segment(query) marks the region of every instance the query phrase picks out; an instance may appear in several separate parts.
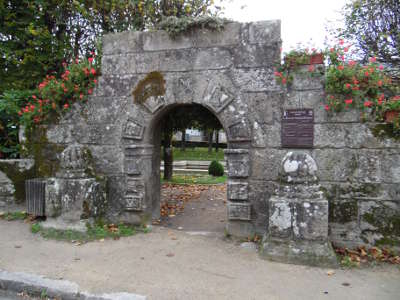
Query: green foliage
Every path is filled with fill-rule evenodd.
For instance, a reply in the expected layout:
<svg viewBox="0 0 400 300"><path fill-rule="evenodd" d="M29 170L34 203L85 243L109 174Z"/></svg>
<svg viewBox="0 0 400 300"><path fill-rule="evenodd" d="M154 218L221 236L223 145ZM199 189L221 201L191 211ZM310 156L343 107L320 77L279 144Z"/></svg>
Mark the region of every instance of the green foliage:
<svg viewBox="0 0 400 300"><path fill-rule="evenodd" d="M19 123L19 119L18 112L22 106L26 105L28 97L35 91L27 90L11 90L3 93L0 97L0 158L17 158L19 153L20 147L18 139Z"/></svg>
<svg viewBox="0 0 400 300"><path fill-rule="evenodd" d="M116 239L123 237L135 235L139 231L144 231L148 232L148 228L138 228L133 226L122 224L117 225L111 224L103 224L99 223L92 226L88 224L86 232L82 232L71 230L61 230L49 228L47 229L41 227L39 223L36 223L31 226L31 232L35 234L40 233L44 238L65 241L82 243L97 240L105 239L109 238Z"/></svg>
<svg viewBox="0 0 400 300"><path fill-rule="evenodd" d="M40 223L35 223L31 225L31 232L35 234L42 230Z"/></svg>
<svg viewBox="0 0 400 300"><path fill-rule="evenodd" d="M226 175L217 177L209 175L182 175L174 174L171 180L166 181L162 179L161 180L162 183L179 184L203 184L207 185L214 184L223 184L225 183L227 179Z"/></svg>
<svg viewBox="0 0 400 300"><path fill-rule="evenodd" d="M224 174L224 169L222 165L217 161L215 160L211 162L208 169L208 173L213 176L223 176Z"/></svg>
<svg viewBox="0 0 400 300"><path fill-rule="evenodd" d="M26 212L17 211L15 212L8 212L0 216L0 218L4 218L2 219L9 221L22 220L26 219L28 215L27 214Z"/></svg>
<svg viewBox="0 0 400 300"><path fill-rule="evenodd" d="M28 130L32 125L48 121L52 118L57 118L64 112L69 110L72 104L76 102L85 102L88 95L92 94L95 85L97 81L96 79L98 72L95 66L95 61L93 57L88 57L90 58L80 61L77 59L70 65L63 63L64 71L58 79L56 76L48 76L39 84L37 92L33 94L28 98L29 102L17 113L20 117L20 124L23 124Z"/></svg>
<svg viewBox="0 0 400 300"><path fill-rule="evenodd" d="M339 31L339 36L345 39L352 41L356 46L357 54L361 56L366 63L369 57L376 57L379 62L387 64L391 70L400 75L400 17L400 1L396 0L357 0L351 1L345 5L343 12L345 22L345 26L343 30Z"/></svg>
<svg viewBox="0 0 400 300"><path fill-rule="evenodd" d="M217 16L206 16L190 17L186 16L180 17L172 16L164 18L161 22L157 24L156 28L160 30L166 30L171 37L175 37L182 33L189 32L197 28L214 30L221 31L224 27L227 21L226 19L215 17Z"/></svg>

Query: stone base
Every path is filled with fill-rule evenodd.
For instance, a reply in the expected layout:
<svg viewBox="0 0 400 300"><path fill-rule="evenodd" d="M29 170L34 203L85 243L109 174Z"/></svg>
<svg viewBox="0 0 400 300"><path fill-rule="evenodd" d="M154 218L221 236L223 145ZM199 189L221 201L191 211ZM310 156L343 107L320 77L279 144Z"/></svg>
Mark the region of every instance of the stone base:
<svg viewBox="0 0 400 300"><path fill-rule="evenodd" d="M278 262L314 266L335 268L339 267L338 261L330 242L304 241L283 240L273 239L265 239L260 250L260 255L261 257L269 260Z"/></svg>
<svg viewBox="0 0 400 300"><path fill-rule="evenodd" d="M71 230L81 232L86 232L87 228L86 223L90 222L88 221L90 220L83 220L74 222L70 222L66 221L61 218L49 218L44 222L40 223L41 227L45 229L69 230Z"/></svg>
<svg viewBox="0 0 400 300"><path fill-rule="evenodd" d="M225 229L227 234L240 238L245 238L254 236L256 232L255 231L255 227L251 222L247 221L235 221L231 220L227 222Z"/></svg>

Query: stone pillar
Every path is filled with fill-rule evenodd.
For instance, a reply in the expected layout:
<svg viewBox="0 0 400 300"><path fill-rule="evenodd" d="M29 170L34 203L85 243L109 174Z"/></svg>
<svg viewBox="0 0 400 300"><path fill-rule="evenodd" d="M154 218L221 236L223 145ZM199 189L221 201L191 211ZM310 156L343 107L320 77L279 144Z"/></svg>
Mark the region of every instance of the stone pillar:
<svg viewBox="0 0 400 300"><path fill-rule="evenodd" d="M46 183L45 210L47 220L43 225L46 227L52 227L62 229L72 229L82 231L86 230L86 222L94 218L99 217L104 215L107 205L104 184L91 174L92 169L90 165L91 155L87 149L79 145L70 145L61 153L60 169L55 178L48 178Z"/></svg>
<svg viewBox="0 0 400 300"><path fill-rule="evenodd" d="M280 170L281 183L279 189L269 200L269 221L267 233L264 236L260 253L261 256L274 261L289 263L323 266L337 266L336 257L328 239L328 201L324 196L316 174L317 170L317 166L313 158L305 152L288 152L282 162Z"/></svg>
<svg viewBox="0 0 400 300"><path fill-rule="evenodd" d="M227 160L228 178L227 192L228 200L228 221L226 229L229 234L240 237L247 237L254 234L254 226L251 221L251 204L249 203L248 190L248 179L250 175L250 161L248 149L226 149L224 152Z"/></svg>

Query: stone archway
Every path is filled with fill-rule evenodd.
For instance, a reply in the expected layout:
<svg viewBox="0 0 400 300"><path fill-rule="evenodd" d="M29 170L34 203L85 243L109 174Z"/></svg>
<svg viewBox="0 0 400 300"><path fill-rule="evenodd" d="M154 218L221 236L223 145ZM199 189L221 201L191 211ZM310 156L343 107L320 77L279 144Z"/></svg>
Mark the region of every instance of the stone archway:
<svg viewBox="0 0 400 300"><path fill-rule="evenodd" d="M281 89L274 83L273 66L280 58L280 21L268 21L248 24L228 23L220 33L200 29L171 39L166 32L128 32L106 35L103 41L102 76L98 80L98 85L87 103L81 106L77 105L61 122L47 130L48 141L65 145L78 144L91 152L94 173L105 177L107 181L107 204L106 219L112 222L149 223L159 200L159 174L154 133L157 122L168 109L181 104L195 104L205 107L218 118L226 131L229 147L225 153L228 171L227 195L228 199L228 231L235 236L249 236L256 232L261 235L265 232L268 221L268 208L266 202L274 186L270 179L264 178L262 166L268 141L266 130L274 124L274 114L279 114L279 107L274 103L281 100Z"/></svg>

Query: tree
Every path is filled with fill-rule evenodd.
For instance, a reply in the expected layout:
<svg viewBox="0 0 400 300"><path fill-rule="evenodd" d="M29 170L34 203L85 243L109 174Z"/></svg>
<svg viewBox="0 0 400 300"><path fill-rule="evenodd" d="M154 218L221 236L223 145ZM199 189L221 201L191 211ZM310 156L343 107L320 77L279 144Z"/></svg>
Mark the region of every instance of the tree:
<svg viewBox="0 0 400 300"><path fill-rule="evenodd" d="M67 0L63 1L53 0L2 0L0 4L0 55L0 94L9 89L32 89L46 75L53 72L61 73L63 61L69 62L78 57L88 57L92 51L98 48L97 41L104 33L131 30L142 30L153 27L165 17L170 16L195 16L211 14L213 7L212 0Z"/></svg>
<svg viewBox="0 0 400 300"><path fill-rule="evenodd" d="M344 6L344 12L345 28L338 33L340 37L354 41L358 50L358 54L362 57L364 61L368 61L369 57L375 56L377 60L388 65L393 70L399 73L400 67L400 0L355 0Z"/></svg>

